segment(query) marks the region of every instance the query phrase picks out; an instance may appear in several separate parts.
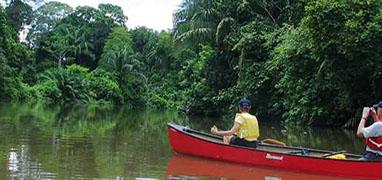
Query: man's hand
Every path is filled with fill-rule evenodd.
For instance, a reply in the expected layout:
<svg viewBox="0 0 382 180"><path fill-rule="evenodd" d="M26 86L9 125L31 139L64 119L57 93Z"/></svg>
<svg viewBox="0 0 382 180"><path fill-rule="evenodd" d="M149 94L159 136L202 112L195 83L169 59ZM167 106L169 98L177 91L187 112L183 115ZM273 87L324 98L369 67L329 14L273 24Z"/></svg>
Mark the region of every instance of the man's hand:
<svg viewBox="0 0 382 180"><path fill-rule="evenodd" d="M365 119L366 120L369 116L371 112L372 108L368 107L365 107L363 108L362 119Z"/></svg>
<svg viewBox="0 0 382 180"><path fill-rule="evenodd" d="M211 134L215 134L216 135L218 131L217 127L215 126L214 125L211 129Z"/></svg>

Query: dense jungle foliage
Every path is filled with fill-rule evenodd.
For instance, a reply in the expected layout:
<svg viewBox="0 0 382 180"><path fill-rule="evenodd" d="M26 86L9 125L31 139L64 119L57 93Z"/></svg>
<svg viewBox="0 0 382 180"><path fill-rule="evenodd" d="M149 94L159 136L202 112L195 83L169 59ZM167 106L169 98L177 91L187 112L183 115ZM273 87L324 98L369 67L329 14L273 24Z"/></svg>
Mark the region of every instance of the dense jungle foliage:
<svg viewBox="0 0 382 180"><path fill-rule="evenodd" d="M96 8L84 6L74 9L65 4L53 1L45 2L26 0L8 0L5 7L0 7L0 83L0 97L2 101L20 101L27 102L42 101L47 103L66 104L70 103L124 105L134 108L150 107L160 109L176 109L190 114L214 116L232 114L238 100L244 96L254 102L253 112L263 119L283 120L287 124L296 124L350 126L354 125L360 116L361 107L371 105L382 99L382 6L382 1L378 0L206 0L184 0L173 16L174 27L170 30L158 32L145 27L130 29L124 26L128 20L120 7L109 4L101 4ZM20 34L26 26L30 28L25 39L21 39Z"/></svg>

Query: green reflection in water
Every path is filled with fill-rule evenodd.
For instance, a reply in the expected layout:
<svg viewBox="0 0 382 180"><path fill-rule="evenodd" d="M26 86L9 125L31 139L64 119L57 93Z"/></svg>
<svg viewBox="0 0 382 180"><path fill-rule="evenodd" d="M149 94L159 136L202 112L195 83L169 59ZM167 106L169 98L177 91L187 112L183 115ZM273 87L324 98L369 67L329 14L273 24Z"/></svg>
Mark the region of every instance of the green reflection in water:
<svg viewBox="0 0 382 180"><path fill-rule="evenodd" d="M138 111L132 111L124 108L112 109L102 109L95 107L71 107L63 108L38 105L33 106L13 104L1 104L0 109L0 134L1 138L0 143L1 162L0 177L12 178L11 177L32 179L39 178L61 179L72 178L110 178L115 179L119 177L146 177L162 179L166 176L167 161L172 155L167 136L166 122L172 121L182 124L186 124L183 117L174 112Z"/></svg>

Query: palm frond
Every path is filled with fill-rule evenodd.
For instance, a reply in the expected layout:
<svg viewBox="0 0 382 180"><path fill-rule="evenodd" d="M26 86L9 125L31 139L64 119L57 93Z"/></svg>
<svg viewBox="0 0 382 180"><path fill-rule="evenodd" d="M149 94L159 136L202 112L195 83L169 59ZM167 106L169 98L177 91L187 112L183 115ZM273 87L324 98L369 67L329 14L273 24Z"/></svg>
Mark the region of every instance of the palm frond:
<svg viewBox="0 0 382 180"><path fill-rule="evenodd" d="M232 26L234 25L235 21L233 18L229 17L221 20L217 27L216 34L216 43L218 44L222 43L224 39L232 30Z"/></svg>
<svg viewBox="0 0 382 180"><path fill-rule="evenodd" d="M209 40L214 37L211 37L210 34L215 31L214 30L210 28L198 28L186 32L182 34L175 38L175 41L180 41L180 42L189 40L194 41L199 41L204 39L205 40Z"/></svg>

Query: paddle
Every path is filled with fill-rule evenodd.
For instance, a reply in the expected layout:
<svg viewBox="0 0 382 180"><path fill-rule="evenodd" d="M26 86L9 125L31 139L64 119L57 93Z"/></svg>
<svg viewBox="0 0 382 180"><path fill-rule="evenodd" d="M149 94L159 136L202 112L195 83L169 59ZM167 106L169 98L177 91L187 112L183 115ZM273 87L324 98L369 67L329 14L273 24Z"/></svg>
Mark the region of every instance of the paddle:
<svg viewBox="0 0 382 180"><path fill-rule="evenodd" d="M325 154L322 156L320 157L327 157L336 155L344 153L346 153L346 150L342 150L340 151L334 152L326 154Z"/></svg>
<svg viewBox="0 0 382 180"><path fill-rule="evenodd" d="M263 140L262 139L261 143L268 144L278 145L282 146L286 146L287 145L283 142L273 139L270 139L268 138Z"/></svg>

